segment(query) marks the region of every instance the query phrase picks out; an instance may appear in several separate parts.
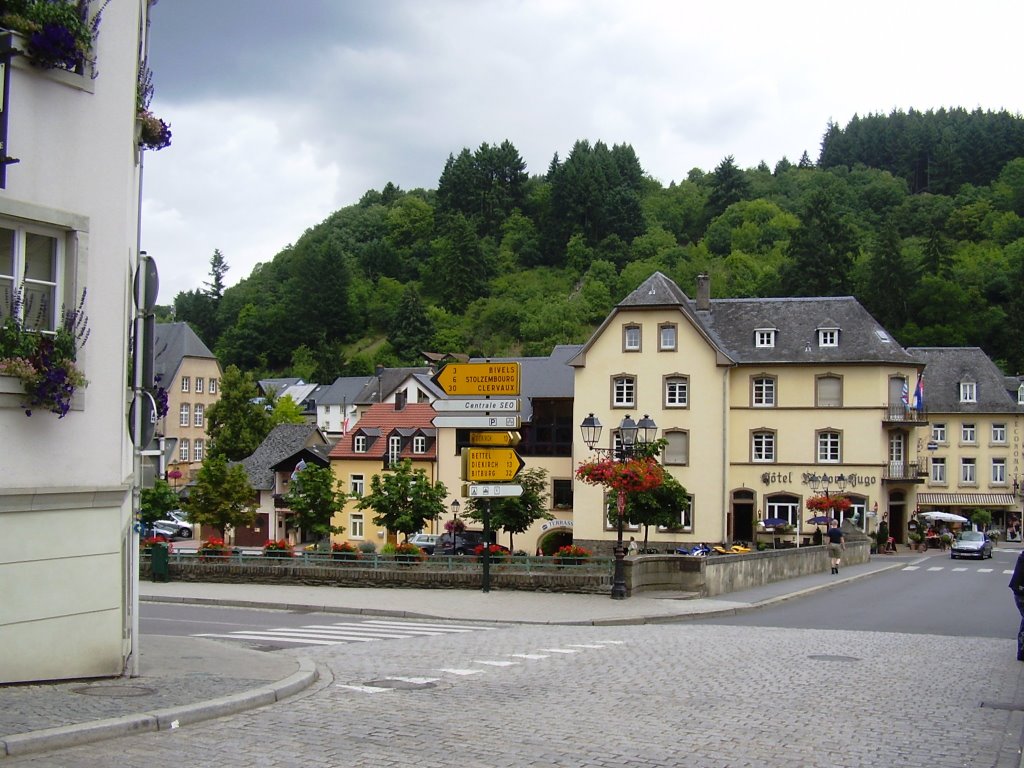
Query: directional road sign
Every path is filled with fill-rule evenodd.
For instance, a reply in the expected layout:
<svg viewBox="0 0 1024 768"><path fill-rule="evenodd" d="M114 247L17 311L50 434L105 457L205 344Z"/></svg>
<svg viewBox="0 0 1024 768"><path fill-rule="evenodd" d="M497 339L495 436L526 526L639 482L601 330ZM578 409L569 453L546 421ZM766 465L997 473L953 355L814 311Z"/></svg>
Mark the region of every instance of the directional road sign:
<svg viewBox="0 0 1024 768"><path fill-rule="evenodd" d="M520 394L520 364L515 361L502 363L449 363L431 379L449 395L458 396L512 396Z"/></svg>
<svg viewBox="0 0 1024 768"><path fill-rule="evenodd" d="M504 430L518 430L521 425L520 415L511 416L507 415L494 416L480 415L458 415L442 416L434 416L432 422L435 427L442 428L489 429Z"/></svg>
<svg viewBox="0 0 1024 768"><path fill-rule="evenodd" d="M463 497L477 498L484 497L504 497L521 496L524 490L522 485L518 484L513 484L506 483L502 484L464 484L462 493Z"/></svg>
<svg viewBox="0 0 1024 768"><path fill-rule="evenodd" d="M432 404L435 411L443 412L481 413L488 412L518 412L520 408L520 400L516 398L455 398L451 399L436 399Z"/></svg>
<svg viewBox="0 0 1024 768"><path fill-rule="evenodd" d="M520 432L506 431L489 431L485 432L470 432L470 445L475 446L510 447L516 446L520 443L521 437Z"/></svg>
<svg viewBox="0 0 1024 768"><path fill-rule="evenodd" d="M463 448L461 452L462 470L461 479L472 482L504 482L513 480L520 470L526 465L513 448Z"/></svg>

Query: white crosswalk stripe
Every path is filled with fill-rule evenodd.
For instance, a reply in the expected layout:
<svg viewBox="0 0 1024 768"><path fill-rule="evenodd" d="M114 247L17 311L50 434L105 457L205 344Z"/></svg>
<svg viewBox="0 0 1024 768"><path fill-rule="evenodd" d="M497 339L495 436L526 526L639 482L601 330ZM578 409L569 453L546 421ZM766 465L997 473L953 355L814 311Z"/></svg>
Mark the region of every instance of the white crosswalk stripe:
<svg viewBox="0 0 1024 768"><path fill-rule="evenodd" d="M282 643L302 645L329 645L370 642L380 640L400 639L482 631L487 631L490 627L452 624L407 622L380 620L368 620L352 623L314 624L294 628L284 627L240 630L226 633L197 633L192 636L199 637L229 639L270 643Z"/></svg>
<svg viewBox="0 0 1024 768"><path fill-rule="evenodd" d="M991 567L975 566L974 568L963 566L932 566L925 569L929 572L936 572L946 570L947 567L954 572L969 572L983 574L987 574L997 572L997 570ZM906 566L900 569L903 572L909 572L921 570L921 566ZM1013 569L1005 569L998 572L1004 575L1012 575Z"/></svg>

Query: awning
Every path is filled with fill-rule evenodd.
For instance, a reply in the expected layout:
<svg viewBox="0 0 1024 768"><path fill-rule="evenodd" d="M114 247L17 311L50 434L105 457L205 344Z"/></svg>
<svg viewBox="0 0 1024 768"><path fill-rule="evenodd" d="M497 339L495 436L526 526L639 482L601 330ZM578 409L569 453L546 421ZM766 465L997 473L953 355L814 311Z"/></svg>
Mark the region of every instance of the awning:
<svg viewBox="0 0 1024 768"><path fill-rule="evenodd" d="M1018 502L1013 494L965 493L917 493L916 498L917 504L930 504L952 506L1016 506Z"/></svg>

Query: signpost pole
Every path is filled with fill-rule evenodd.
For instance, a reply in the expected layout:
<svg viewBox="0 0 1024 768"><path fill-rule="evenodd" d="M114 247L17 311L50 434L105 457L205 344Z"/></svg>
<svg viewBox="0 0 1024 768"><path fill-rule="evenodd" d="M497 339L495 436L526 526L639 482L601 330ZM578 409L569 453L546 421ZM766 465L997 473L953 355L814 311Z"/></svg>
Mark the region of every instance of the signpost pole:
<svg viewBox="0 0 1024 768"><path fill-rule="evenodd" d="M489 593L490 589L490 520L491 502L489 497L484 504L483 523L483 533L484 543L482 567L482 593Z"/></svg>

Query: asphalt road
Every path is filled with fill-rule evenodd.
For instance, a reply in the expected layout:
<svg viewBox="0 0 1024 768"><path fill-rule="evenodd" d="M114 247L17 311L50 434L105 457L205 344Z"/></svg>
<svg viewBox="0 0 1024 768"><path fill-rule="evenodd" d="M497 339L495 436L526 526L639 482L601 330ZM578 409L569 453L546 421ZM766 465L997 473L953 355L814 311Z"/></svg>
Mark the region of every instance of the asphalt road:
<svg viewBox="0 0 1024 768"><path fill-rule="evenodd" d="M761 626L892 632L960 637L1015 638L1020 620L1007 584L1018 552L995 550L993 558L982 561L933 557L923 564L887 571L828 590L738 616L709 619L701 623L743 626Z"/></svg>

